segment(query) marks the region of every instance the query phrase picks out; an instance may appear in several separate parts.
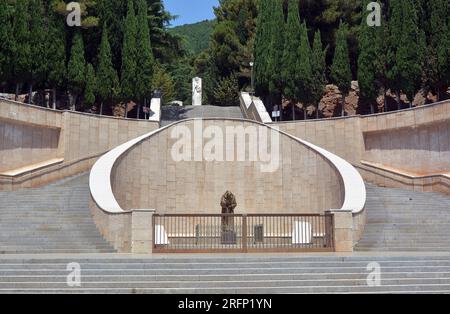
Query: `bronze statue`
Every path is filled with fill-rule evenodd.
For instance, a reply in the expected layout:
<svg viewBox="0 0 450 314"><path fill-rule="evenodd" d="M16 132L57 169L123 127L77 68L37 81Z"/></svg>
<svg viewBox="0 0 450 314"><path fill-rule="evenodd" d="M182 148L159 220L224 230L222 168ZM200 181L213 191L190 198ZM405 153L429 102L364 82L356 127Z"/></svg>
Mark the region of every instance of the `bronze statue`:
<svg viewBox="0 0 450 314"><path fill-rule="evenodd" d="M222 197L221 201L222 213L222 214L226 214L230 215L234 214L234 209L236 208L237 204L235 196L229 191L227 191ZM222 218L222 232L233 232L234 230L234 218L231 216L225 216L223 217Z"/></svg>

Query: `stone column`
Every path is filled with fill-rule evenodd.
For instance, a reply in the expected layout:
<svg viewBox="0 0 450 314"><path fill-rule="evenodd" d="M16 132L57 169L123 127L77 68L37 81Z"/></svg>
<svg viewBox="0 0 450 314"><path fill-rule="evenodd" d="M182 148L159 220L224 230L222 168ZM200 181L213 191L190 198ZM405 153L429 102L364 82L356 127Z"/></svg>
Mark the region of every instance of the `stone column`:
<svg viewBox="0 0 450 314"><path fill-rule="evenodd" d="M353 252L353 218L352 211L330 210L329 213L333 215L334 219L334 229L335 251L338 252Z"/></svg>
<svg viewBox="0 0 450 314"><path fill-rule="evenodd" d="M134 254L152 254L153 233L153 229L152 220L155 210L149 209L141 209L139 210L133 210L132 214L131 233L131 252Z"/></svg>

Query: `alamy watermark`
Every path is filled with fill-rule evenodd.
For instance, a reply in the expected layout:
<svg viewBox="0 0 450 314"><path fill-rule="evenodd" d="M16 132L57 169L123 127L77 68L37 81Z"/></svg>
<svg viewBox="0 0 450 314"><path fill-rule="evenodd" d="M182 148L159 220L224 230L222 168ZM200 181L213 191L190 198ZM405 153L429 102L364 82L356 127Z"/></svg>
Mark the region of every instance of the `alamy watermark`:
<svg viewBox="0 0 450 314"><path fill-rule="evenodd" d="M367 6L366 10L370 12L367 17L367 25L370 27L377 27L381 26L381 5L377 2L370 2Z"/></svg>
<svg viewBox="0 0 450 314"><path fill-rule="evenodd" d="M69 12L66 18L66 22L69 27L80 27L81 25L81 7L79 3L77 2L69 2L66 7L66 11Z"/></svg>
<svg viewBox="0 0 450 314"><path fill-rule="evenodd" d="M171 132L171 138L176 140L171 149L172 160L176 162L187 161L228 162L243 162L247 161L260 163L260 172L271 173L275 172L279 169L280 163L280 134L277 129L264 126L226 126L223 128L216 125L212 125L204 128L202 119L193 121L193 133L190 127L183 125L175 126Z"/></svg>
<svg viewBox="0 0 450 314"><path fill-rule="evenodd" d="M70 272L69 273L66 278L66 282L68 287L81 287L81 267L79 263L74 262L72 263L67 264L66 270Z"/></svg>
<svg viewBox="0 0 450 314"><path fill-rule="evenodd" d="M380 287L381 285L381 265L376 262L372 262L367 265L366 270L370 272L367 277L366 280L367 286L372 287Z"/></svg>

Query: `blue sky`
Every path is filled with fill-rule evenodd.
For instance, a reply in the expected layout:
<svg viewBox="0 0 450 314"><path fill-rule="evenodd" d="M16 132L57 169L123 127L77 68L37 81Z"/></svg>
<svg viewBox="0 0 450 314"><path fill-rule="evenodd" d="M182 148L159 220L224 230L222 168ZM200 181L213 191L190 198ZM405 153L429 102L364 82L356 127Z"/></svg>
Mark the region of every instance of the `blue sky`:
<svg viewBox="0 0 450 314"><path fill-rule="evenodd" d="M218 5L219 0L164 0L166 10L167 10L173 15L179 15L178 19L172 22L173 27L174 26L193 23L201 21L207 19L211 19L215 17L213 11L213 7Z"/></svg>

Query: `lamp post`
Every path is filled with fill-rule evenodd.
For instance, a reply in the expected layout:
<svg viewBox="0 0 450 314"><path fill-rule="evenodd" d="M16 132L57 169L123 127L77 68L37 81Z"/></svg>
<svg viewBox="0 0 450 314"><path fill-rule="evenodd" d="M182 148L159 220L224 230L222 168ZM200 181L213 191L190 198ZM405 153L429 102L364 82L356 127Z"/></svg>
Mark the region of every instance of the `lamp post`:
<svg viewBox="0 0 450 314"><path fill-rule="evenodd" d="M255 93L254 82L254 63L252 60L249 64L251 68L251 94L253 97Z"/></svg>

